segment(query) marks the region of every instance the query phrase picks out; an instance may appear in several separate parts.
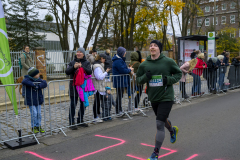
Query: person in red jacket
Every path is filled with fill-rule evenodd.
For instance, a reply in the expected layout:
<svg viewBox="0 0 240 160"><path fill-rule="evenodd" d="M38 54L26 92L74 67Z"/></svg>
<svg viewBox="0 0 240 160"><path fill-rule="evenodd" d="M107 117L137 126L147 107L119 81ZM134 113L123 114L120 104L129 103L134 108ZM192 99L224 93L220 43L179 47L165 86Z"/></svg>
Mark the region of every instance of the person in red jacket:
<svg viewBox="0 0 240 160"><path fill-rule="evenodd" d="M192 92L192 96L195 96L204 94L204 92L201 92L201 80L200 76L201 76L203 72L204 71L202 70L207 68L207 64L204 61L204 57L205 59L204 53L200 53L197 58L197 60L198 60L196 65L193 71L192 70L193 81Z"/></svg>

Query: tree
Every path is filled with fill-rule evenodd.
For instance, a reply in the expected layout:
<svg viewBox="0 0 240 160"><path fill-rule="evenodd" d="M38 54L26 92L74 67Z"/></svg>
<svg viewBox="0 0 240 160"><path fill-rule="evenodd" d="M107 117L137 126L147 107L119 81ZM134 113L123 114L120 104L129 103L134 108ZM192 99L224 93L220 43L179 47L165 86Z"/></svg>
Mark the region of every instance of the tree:
<svg viewBox="0 0 240 160"><path fill-rule="evenodd" d="M16 0L10 0L9 3L12 6L7 9L7 27L9 39L9 44L11 49L14 50L22 50L24 45L28 45L31 47L35 47L39 46L38 42L39 40L43 40L45 36L39 35L36 32L37 25L41 22L37 17L38 17L38 12L34 12L36 4L35 0L20 0L22 1Z"/></svg>
<svg viewBox="0 0 240 160"><path fill-rule="evenodd" d="M235 38L236 34L236 30L235 28L231 28L227 27L218 32L217 36L220 38L217 40L216 48L217 46L217 52L220 53L224 50L226 49L227 50L231 52L239 52L240 40L240 38Z"/></svg>

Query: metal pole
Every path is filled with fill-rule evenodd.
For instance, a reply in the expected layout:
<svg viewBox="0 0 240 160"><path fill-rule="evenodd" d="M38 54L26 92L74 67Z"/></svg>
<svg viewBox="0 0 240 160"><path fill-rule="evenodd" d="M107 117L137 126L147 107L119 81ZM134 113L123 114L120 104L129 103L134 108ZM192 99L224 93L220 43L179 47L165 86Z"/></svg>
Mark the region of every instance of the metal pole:
<svg viewBox="0 0 240 160"><path fill-rule="evenodd" d="M216 37L216 0L214 0L214 27L215 37ZM214 52L215 58L217 56L216 49L216 38L215 38L215 41L214 45L215 43L214 48L215 48Z"/></svg>

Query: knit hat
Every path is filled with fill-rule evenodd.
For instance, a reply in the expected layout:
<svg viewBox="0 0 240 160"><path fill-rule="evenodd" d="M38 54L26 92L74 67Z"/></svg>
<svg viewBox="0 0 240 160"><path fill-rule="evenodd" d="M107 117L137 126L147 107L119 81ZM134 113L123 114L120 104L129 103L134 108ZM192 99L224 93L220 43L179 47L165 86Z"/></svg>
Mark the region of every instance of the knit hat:
<svg viewBox="0 0 240 160"><path fill-rule="evenodd" d="M36 76L39 72L39 70L33 67L30 67L28 71L28 75L32 77Z"/></svg>
<svg viewBox="0 0 240 160"><path fill-rule="evenodd" d="M150 44L154 43L158 45L158 46L161 54L162 50L162 43L161 42L157 40L153 40L153 42L152 40Z"/></svg>
<svg viewBox="0 0 240 160"><path fill-rule="evenodd" d="M197 50L195 49L193 49L193 52Z"/></svg>
<svg viewBox="0 0 240 160"><path fill-rule="evenodd" d="M107 90L111 90L111 88L109 87L105 87L106 92Z"/></svg>
<svg viewBox="0 0 240 160"><path fill-rule="evenodd" d="M106 59L106 54L101 53L100 55L99 53L99 57L101 57L105 59Z"/></svg>
<svg viewBox="0 0 240 160"><path fill-rule="evenodd" d="M124 47L119 47L117 50L117 55L121 57L122 59L124 54L125 54L126 50Z"/></svg>
<svg viewBox="0 0 240 160"><path fill-rule="evenodd" d="M218 59L217 57L212 57L214 58L211 58L214 64L215 63L216 63Z"/></svg>
<svg viewBox="0 0 240 160"><path fill-rule="evenodd" d="M224 58L224 56L223 55L219 55L216 57L220 60L223 60Z"/></svg>
<svg viewBox="0 0 240 160"><path fill-rule="evenodd" d="M85 49L80 47L81 48L78 48L76 52L80 51L81 52L85 55Z"/></svg>

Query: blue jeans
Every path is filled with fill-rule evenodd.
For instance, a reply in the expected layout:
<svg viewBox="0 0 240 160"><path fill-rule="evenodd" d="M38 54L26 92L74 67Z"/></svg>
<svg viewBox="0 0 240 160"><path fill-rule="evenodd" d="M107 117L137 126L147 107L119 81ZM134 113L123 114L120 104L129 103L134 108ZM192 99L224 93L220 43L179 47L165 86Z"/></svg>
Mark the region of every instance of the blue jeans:
<svg viewBox="0 0 240 160"><path fill-rule="evenodd" d="M40 127L41 125L41 105L37 106L29 106L31 117L31 126L32 128L36 127Z"/></svg>
<svg viewBox="0 0 240 160"><path fill-rule="evenodd" d="M193 79L192 94L196 93L200 94L201 92L201 80L200 76L196 75L197 74L192 73Z"/></svg>
<svg viewBox="0 0 240 160"><path fill-rule="evenodd" d="M222 90L223 89L223 85L224 81L225 73L220 73L219 78L219 89Z"/></svg>

